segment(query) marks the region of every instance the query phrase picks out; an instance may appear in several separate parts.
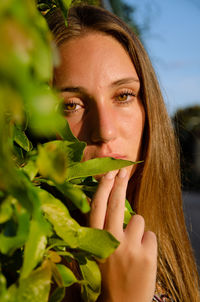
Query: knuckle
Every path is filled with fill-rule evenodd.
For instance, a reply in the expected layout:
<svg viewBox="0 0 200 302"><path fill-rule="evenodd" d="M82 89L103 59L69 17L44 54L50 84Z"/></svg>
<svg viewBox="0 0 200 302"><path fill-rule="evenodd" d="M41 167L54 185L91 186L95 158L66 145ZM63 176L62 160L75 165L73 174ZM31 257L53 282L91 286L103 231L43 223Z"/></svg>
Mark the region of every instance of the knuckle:
<svg viewBox="0 0 200 302"><path fill-rule="evenodd" d="M146 231L146 235L152 240L152 243L157 243L157 238L155 233L151 231Z"/></svg>
<svg viewBox="0 0 200 302"><path fill-rule="evenodd" d="M146 231L145 234L146 237L148 237L148 240L150 248L155 249L157 249L157 238L155 233L151 231Z"/></svg>
<svg viewBox="0 0 200 302"><path fill-rule="evenodd" d="M137 261L137 260L140 256L138 250L136 249L131 248L127 249L127 251L129 258L130 263L132 263L136 261Z"/></svg>
<svg viewBox="0 0 200 302"><path fill-rule="evenodd" d="M155 265L157 257L156 258L156 254L149 252L145 252L143 255L143 261L145 265L150 267Z"/></svg>
<svg viewBox="0 0 200 302"><path fill-rule="evenodd" d="M113 212L113 214L114 216L114 213L118 213L119 209L121 209L122 205L121 207L121 200L117 198L116 197L113 201L112 199L112 202L109 202L108 205L109 210Z"/></svg>
<svg viewBox="0 0 200 302"><path fill-rule="evenodd" d="M140 214L135 214L133 217L134 222L142 226L145 226L145 221L143 217L144 216L138 215Z"/></svg>
<svg viewBox="0 0 200 302"><path fill-rule="evenodd" d="M98 202L93 201L92 203L91 201L91 206L90 215L92 215L94 211L98 209L99 205L98 206Z"/></svg>
<svg viewBox="0 0 200 302"><path fill-rule="evenodd" d="M107 172L101 179L100 183L108 182L113 181L114 181L115 177L118 172L118 170L114 170Z"/></svg>
<svg viewBox="0 0 200 302"><path fill-rule="evenodd" d="M151 231L146 231L144 235L145 239L144 237L145 242L144 244L145 252L147 253L147 257L149 255L151 257L156 258L157 256L157 238L155 233Z"/></svg>
<svg viewBox="0 0 200 302"><path fill-rule="evenodd" d="M128 262L130 266L137 264L141 265L143 267L151 269L151 268L155 267L157 260L156 254L155 256L154 253L149 252L141 249L127 248L126 251L126 259Z"/></svg>
<svg viewBox="0 0 200 302"><path fill-rule="evenodd" d="M138 247L134 246L131 244L130 243L127 239L124 246L124 251L127 257L127 259L131 260L129 261L134 261L139 257L140 253L140 251Z"/></svg>
<svg viewBox="0 0 200 302"><path fill-rule="evenodd" d="M90 217L92 217L98 215L98 213L102 212L103 205L98 201L100 200L94 200L96 201L92 201L91 204L90 215L89 213Z"/></svg>

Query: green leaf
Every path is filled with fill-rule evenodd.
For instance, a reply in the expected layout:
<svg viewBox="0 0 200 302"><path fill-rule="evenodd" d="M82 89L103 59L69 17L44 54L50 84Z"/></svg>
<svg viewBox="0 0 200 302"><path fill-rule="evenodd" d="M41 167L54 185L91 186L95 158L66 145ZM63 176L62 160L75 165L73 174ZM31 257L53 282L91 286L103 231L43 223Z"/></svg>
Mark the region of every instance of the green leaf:
<svg viewBox="0 0 200 302"><path fill-rule="evenodd" d="M76 178L86 177L91 176L103 174L109 171L118 169L135 164L137 162L128 161L126 160L116 159L108 157L103 157L105 158L97 158L86 161L85 162L77 163L67 169L67 171L66 180L70 180Z"/></svg>
<svg viewBox="0 0 200 302"><path fill-rule="evenodd" d="M84 259L79 256L76 258L78 259L80 268L83 278L86 282L82 286L83 290L82 291L82 296L84 301L87 302L95 302L100 294L101 290L101 275L100 270L98 265L94 259L88 257L84 257Z"/></svg>
<svg viewBox="0 0 200 302"><path fill-rule="evenodd" d="M60 100L53 90L51 90L48 86L40 85L38 87L35 85L31 85L29 81L29 86L27 91L27 95L24 96L27 98L26 104L29 115L29 125L32 130L36 135L41 136L49 137L56 134L59 129L64 127L65 123L65 119L57 109L59 105Z"/></svg>
<svg viewBox="0 0 200 302"><path fill-rule="evenodd" d="M2 273L0 273L0 296L2 293L2 291L3 293L6 288L6 282L7 284L6 279Z"/></svg>
<svg viewBox="0 0 200 302"><path fill-rule="evenodd" d="M26 151L31 151L32 147L32 144L28 139L24 131L23 131L17 127L15 125L14 129L13 138L16 143Z"/></svg>
<svg viewBox="0 0 200 302"><path fill-rule="evenodd" d="M57 0L60 8L63 14L65 19L67 18L68 10L69 9L72 2L72 0Z"/></svg>
<svg viewBox="0 0 200 302"><path fill-rule="evenodd" d="M44 12L50 9L50 5L49 7L48 2L47 4L45 3L40 3L42 4L38 4L37 7L40 11L44 11Z"/></svg>
<svg viewBox="0 0 200 302"><path fill-rule="evenodd" d="M12 284L7 290L6 295L5 293L4 299L1 300L1 302L16 302L17 289L16 284Z"/></svg>
<svg viewBox="0 0 200 302"><path fill-rule="evenodd" d="M12 204L15 200L12 196L8 196L5 200L4 199L0 206L0 224L3 223L4 223L10 219L12 215L13 211Z"/></svg>
<svg viewBox="0 0 200 302"><path fill-rule="evenodd" d="M23 245L26 241L28 237L29 227L29 215L25 209L21 207L22 208L15 209L15 211L18 223L17 227L17 231L16 236L7 236L3 233L0 234L0 249L1 253L5 254L14 252L14 250L23 246Z"/></svg>
<svg viewBox="0 0 200 302"><path fill-rule="evenodd" d="M104 230L95 229L84 227L80 227L78 223L73 219L71 217L68 210L63 203L44 190L40 190L40 197L42 201L42 207L48 219L52 224L57 235L63 239L69 247L74 248L79 248L96 256L100 258L106 258L115 250L119 243L110 233Z"/></svg>
<svg viewBox="0 0 200 302"><path fill-rule="evenodd" d="M23 171L22 169L13 169L13 176L9 178L7 178L7 181L9 185L9 190L11 193L27 211L34 216L38 216L38 211L40 211L40 201L37 194L37 190L33 184L30 181L27 176Z"/></svg>
<svg viewBox="0 0 200 302"><path fill-rule="evenodd" d="M39 152L37 160L37 165L41 174L45 177L47 177L53 180L58 183L63 183L66 177L68 167L72 165L76 162L81 160L83 151L85 147L85 143L77 141L73 142L63 141L52 141L43 145L44 146L39 146Z"/></svg>
<svg viewBox="0 0 200 302"><path fill-rule="evenodd" d="M24 256L24 260L21 273L21 278L26 278L30 273L42 259L45 251L45 249L47 242L47 238L46 238L48 231L48 227L47 223L43 220L39 221L35 220L32 220L30 224L30 230L29 237L26 243L25 247Z"/></svg>
<svg viewBox="0 0 200 302"><path fill-rule="evenodd" d="M15 285L13 284L8 288L6 288L6 279L3 274L0 273L0 301L3 302L16 302L16 295L17 289Z"/></svg>
<svg viewBox="0 0 200 302"><path fill-rule="evenodd" d="M51 296L50 295L49 302L59 302L63 301L63 300L65 296L65 287L59 287L57 288L56 288Z"/></svg>
<svg viewBox="0 0 200 302"><path fill-rule="evenodd" d="M60 264L57 264L56 266L62 278L63 284L64 287L68 287L75 283L79 282L78 281L74 274L73 273L69 268L64 265Z"/></svg>
<svg viewBox="0 0 200 302"><path fill-rule="evenodd" d="M57 185L57 188L68 198L72 201L74 205L84 213L85 213L89 212L90 208L87 198L87 197L82 190L79 189L77 185L72 184L68 182L63 183L65 184Z"/></svg>
<svg viewBox="0 0 200 302"><path fill-rule="evenodd" d="M73 0L61 0L63 4L64 4L67 9L69 9Z"/></svg>
<svg viewBox="0 0 200 302"><path fill-rule="evenodd" d="M55 231L59 237L63 239L69 247L73 248L77 248L78 246L78 230L80 227L78 223L73 219L71 217L68 210L63 203L44 190L40 190L39 196L40 196L42 203L42 208L46 216L49 221L53 226Z"/></svg>
<svg viewBox="0 0 200 302"><path fill-rule="evenodd" d="M39 50L35 47L32 52L32 63L34 70L37 75L37 78L42 82L49 81L52 75L52 67L53 63L52 52L49 44L51 40L44 39L44 35L39 35L39 31L37 38L35 35L35 41L38 45L40 48ZM44 21L43 18L42 21Z"/></svg>
<svg viewBox="0 0 200 302"><path fill-rule="evenodd" d="M62 139L63 140L69 142L71 142L80 143L80 142L73 134L69 126L69 122L68 124L67 120L65 120L65 124L63 128L58 129L58 133L59 135ZM82 141L81 143L83 143Z"/></svg>
<svg viewBox="0 0 200 302"><path fill-rule="evenodd" d="M125 202L125 206L129 212L131 214L135 214L135 213L132 208L130 204L126 198Z"/></svg>
<svg viewBox="0 0 200 302"><path fill-rule="evenodd" d="M130 204L129 203L127 199L125 201L124 219L124 228L126 227L129 222L131 218L135 213L132 209Z"/></svg>
<svg viewBox="0 0 200 302"><path fill-rule="evenodd" d="M18 167L24 164L24 160L25 160L24 158L23 149L17 145L14 144L13 147L13 159L16 164L17 167L18 165Z"/></svg>
<svg viewBox="0 0 200 302"><path fill-rule="evenodd" d="M18 291L17 290L16 302L31 302L36 301L47 302L48 300L50 288L51 274L51 267L50 262L46 261L42 264L43 265L31 273L28 277L24 279L20 279L20 283Z"/></svg>
<svg viewBox="0 0 200 302"><path fill-rule="evenodd" d="M1 301L5 301L6 291L7 291L6 288L6 279L2 273L0 273L0 295Z"/></svg>
<svg viewBox="0 0 200 302"><path fill-rule="evenodd" d="M55 238L49 238L49 245L47 250L49 250L53 248L56 248L57 254L63 256L61 255L66 256L69 260L69 263L71 259L74 259L74 255L71 252L67 251L66 250L67 245L65 241Z"/></svg>
<svg viewBox="0 0 200 302"><path fill-rule="evenodd" d="M29 177L31 181L32 181L37 174L38 172L38 167L36 165L35 161L29 160L28 162L22 169Z"/></svg>
<svg viewBox="0 0 200 302"><path fill-rule="evenodd" d="M111 234L105 230L96 229L92 228L85 227L81 227L78 232L79 245L78 243L79 248L99 258L106 258L111 254L112 254L119 244L119 241Z"/></svg>
<svg viewBox="0 0 200 302"><path fill-rule="evenodd" d="M124 214L124 229L126 227L130 220L132 216L128 209L125 207Z"/></svg>
<svg viewBox="0 0 200 302"><path fill-rule="evenodd" d="M68 165L67 161L67 157L63 150L57 148L56 144L52 143L48 143L47 145L43 146L39 146L38 149L39 152L37 160L37 165L39 169L40 174L45 177L52 179L56 182L58 183L62 183L65 179L67 165Z"/></svg>

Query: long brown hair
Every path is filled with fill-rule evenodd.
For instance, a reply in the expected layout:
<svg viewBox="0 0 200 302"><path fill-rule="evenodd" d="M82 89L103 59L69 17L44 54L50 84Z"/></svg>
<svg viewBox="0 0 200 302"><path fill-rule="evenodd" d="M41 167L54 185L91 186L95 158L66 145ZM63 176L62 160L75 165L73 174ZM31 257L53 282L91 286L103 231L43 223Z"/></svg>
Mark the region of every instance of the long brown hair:
<svg viewBox="0 0 200 302"><path fill-rule="evenodd" d="M122 45L129 55L135 67L141 84L140 93L143 104L145 109L146 117L141 154L144 163L138 166L132 178L129 182L129 199L136 212L144 217L146 224L146 228L155 232L157 236L159 246L158 259L157 290L163 290L173 297L174 301L187 302L195 302L199 301L199 279L185 225L182 207L179 168L179 158L176 141L170 119L169 119L155 74L152 65L144 48L135 34L119 19L114 15L102 8L85 5L74 7L70 9L67 21L68 25L67 29L62 15L59 10L55 10L47 14L48 25L53 33L56 44L59 46L69 40L93 31L100 32L112 36Z"/></svg>

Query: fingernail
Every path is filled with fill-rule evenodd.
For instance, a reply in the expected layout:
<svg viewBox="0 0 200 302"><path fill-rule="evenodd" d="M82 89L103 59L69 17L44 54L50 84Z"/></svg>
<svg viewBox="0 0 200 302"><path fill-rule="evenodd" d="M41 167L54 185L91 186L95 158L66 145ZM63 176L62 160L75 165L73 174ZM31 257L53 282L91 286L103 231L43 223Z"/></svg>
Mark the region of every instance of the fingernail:
<svg viewBox="0 0 200 302"><path fill-rule="evenodd" d="M119 170L118 177L123 178L127 175L127 169L126 168L122 168Z"/></svg>
<svg viewBox="0 0 200 302"><path fill-rule="evenodd" d="M116 175L118 171L119 170L115 170L113 171L109 171L104 177L107 179L113 179Z"/></svg>

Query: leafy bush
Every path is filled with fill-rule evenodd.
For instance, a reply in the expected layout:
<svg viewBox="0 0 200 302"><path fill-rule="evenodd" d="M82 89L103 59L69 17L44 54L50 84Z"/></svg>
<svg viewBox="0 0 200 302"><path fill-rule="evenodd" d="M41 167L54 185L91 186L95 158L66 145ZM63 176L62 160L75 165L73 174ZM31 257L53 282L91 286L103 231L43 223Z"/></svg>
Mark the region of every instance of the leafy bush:
<svg viewBox="0 0 200 302"><path fill-rule="evenodd" d="M98 186L93 176L134 163L110 158L93 159L85 162L81 162L85 144L76 139L71 132L66 121L62 115L61 102L56 91L47 85L52 77L53 66L57 59L56 47L52 45L52 38L44 18L38 10L33 0L2 0L0 4L0 34L1 38L0 55L0 200L0 302L15 302L44 301L57 302L62 301L66 288L75 283L80 284L84 301L95 301L100 293L101 278L96 259L103 259L109 256L120 243L108 232L83 226L73 217L75 212L89 213L90 209L89 201ZM59 5L65 17L71 1L64 0L50 1L38 1L39 10L45 11ZM77 278L67 264L74 260L80 268L81 276ZM127 201L127 206L125 210L125 226L131 216L131 209ZM56 134L60 136L63 140L55 140ZM54 290L50 291L52 282Z"/></svg>

